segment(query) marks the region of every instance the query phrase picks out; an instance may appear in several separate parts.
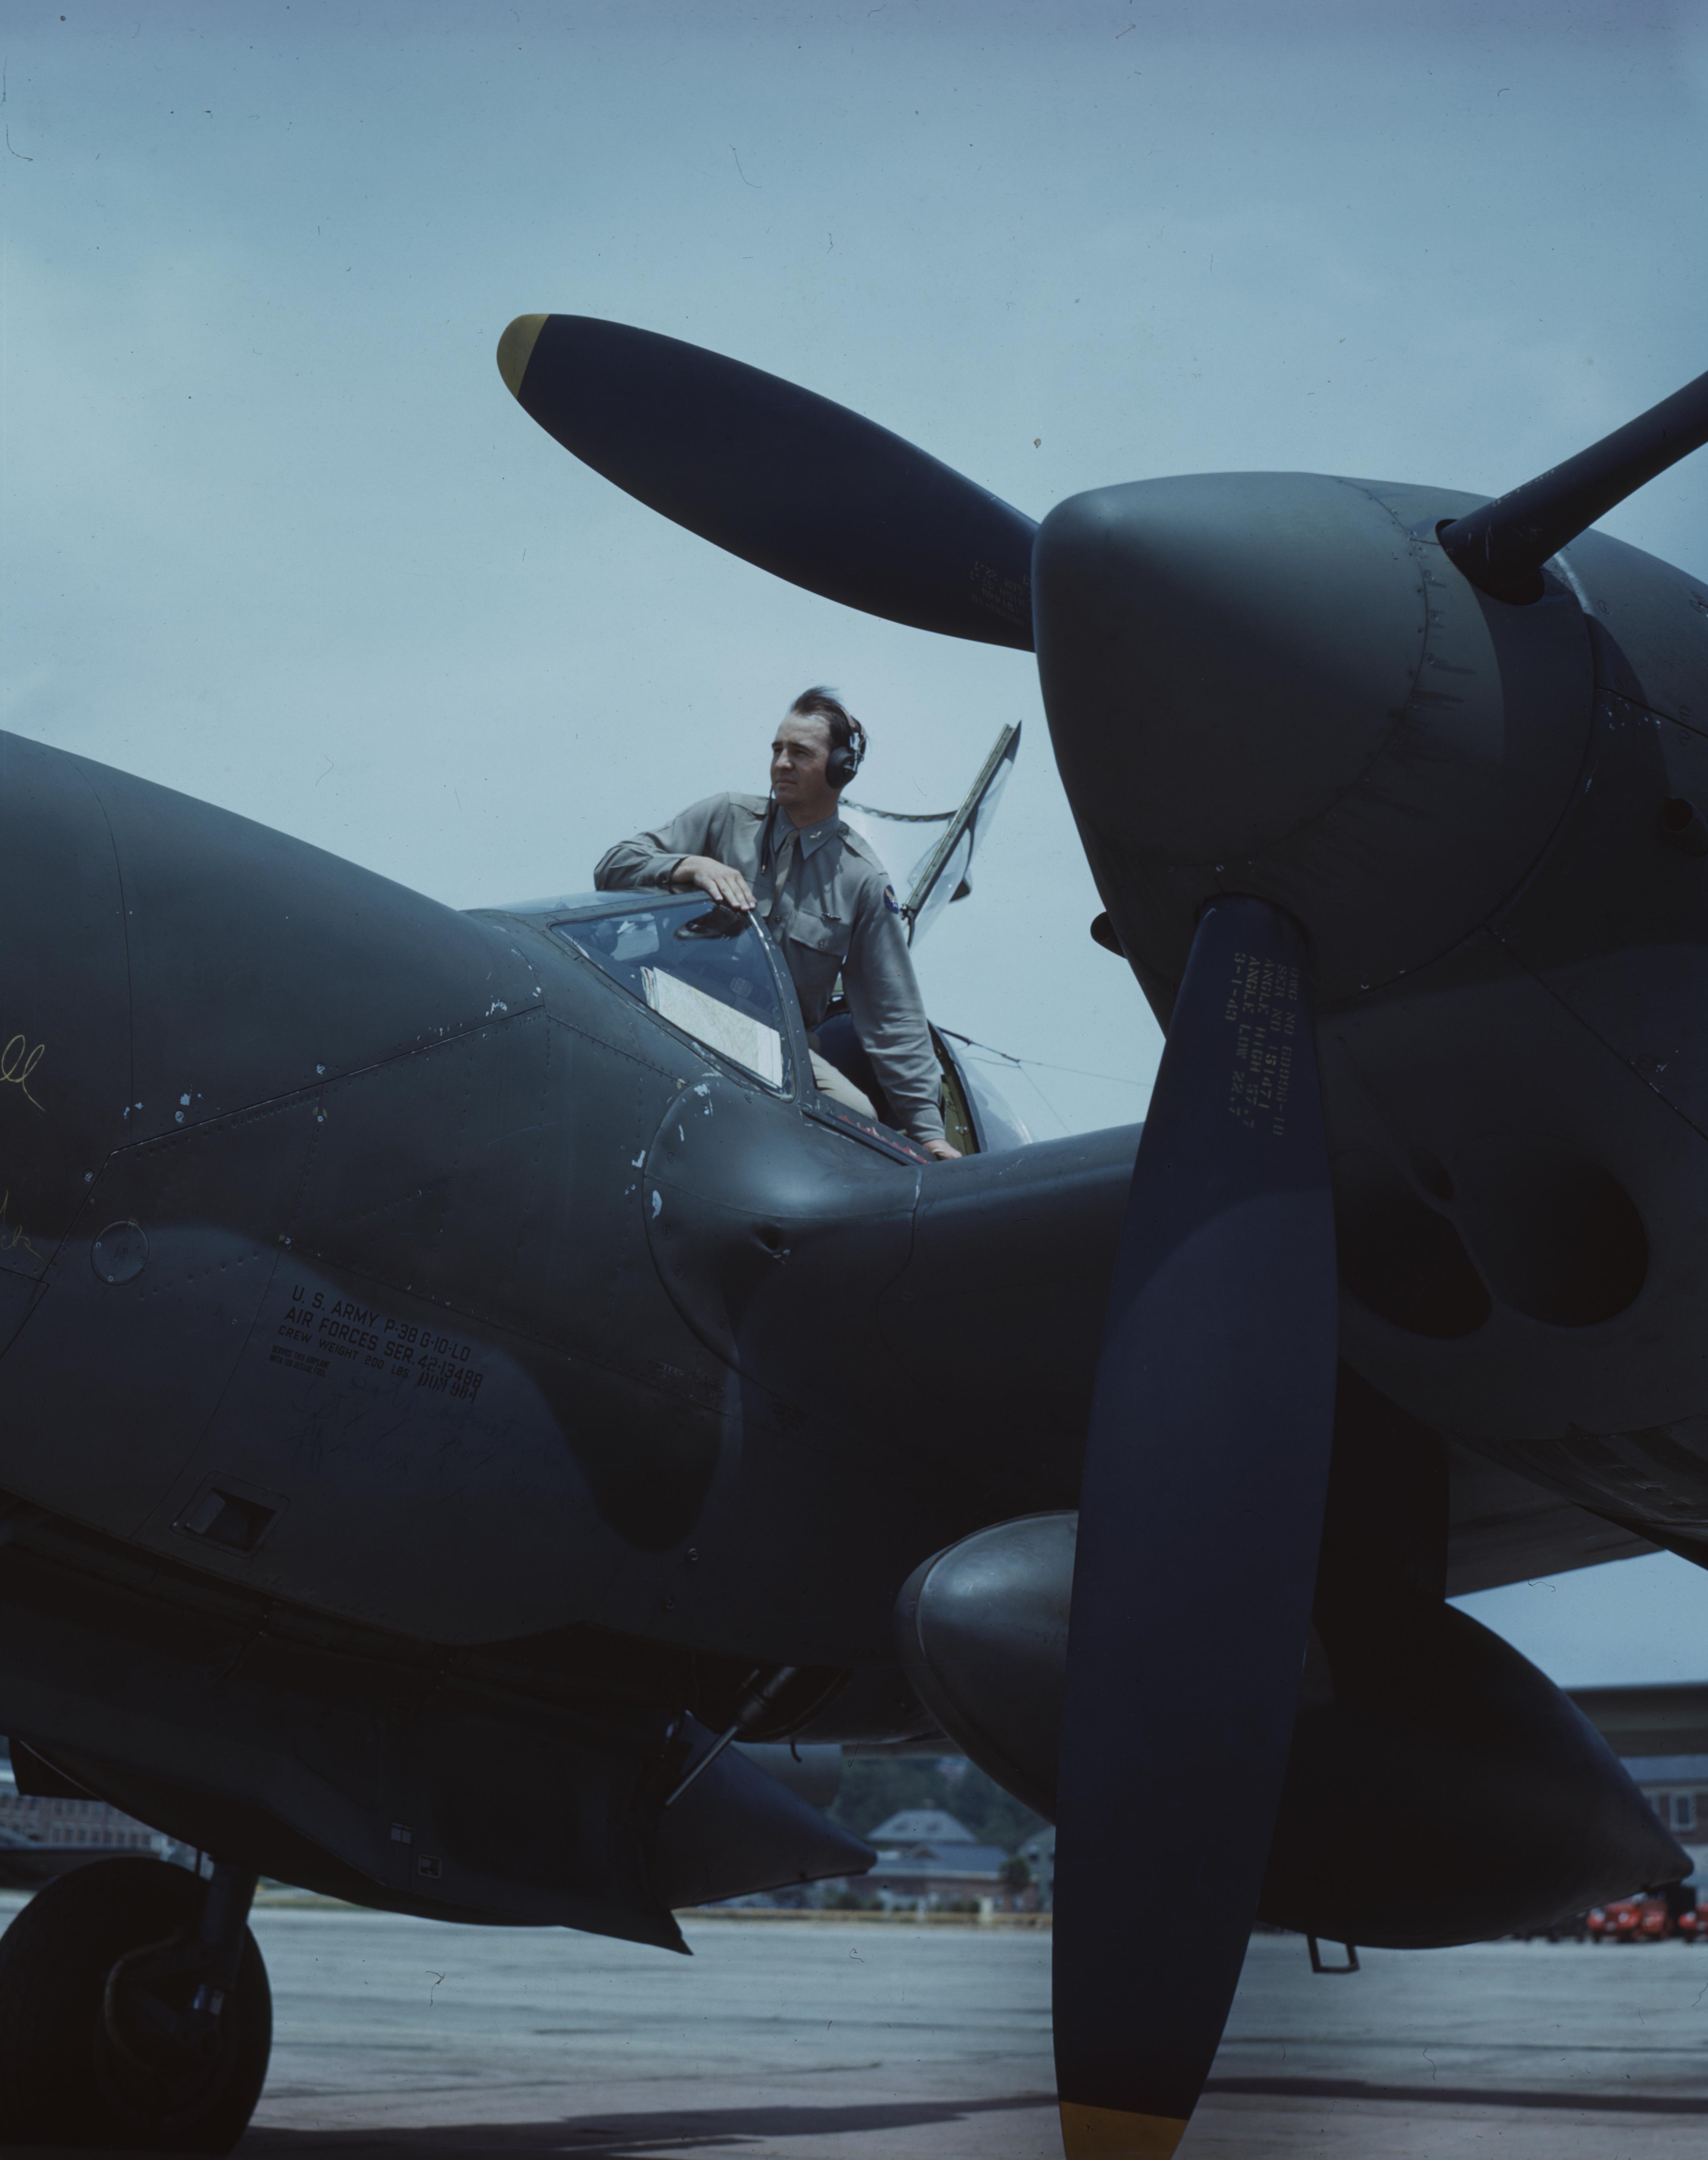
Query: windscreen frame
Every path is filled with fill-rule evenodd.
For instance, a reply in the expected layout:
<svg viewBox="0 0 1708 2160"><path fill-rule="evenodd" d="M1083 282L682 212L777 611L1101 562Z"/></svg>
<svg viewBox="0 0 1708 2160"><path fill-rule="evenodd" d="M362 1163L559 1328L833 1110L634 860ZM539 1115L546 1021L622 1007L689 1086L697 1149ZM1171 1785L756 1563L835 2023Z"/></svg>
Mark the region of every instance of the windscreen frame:
<svg viewBox="0 0 1708 2160"><path fill-rule="evenodd" d="M754 938L769 975L781 1025L782 1074L776 1083L731 1052L708 1041L649 1000L642 991L612 971L573 933L576 925L620 915L698 911L695 919L713 913L715 905L703 893L628 891L568 898L557 903L543 926L557 947L569 951L592 969L597 977L733 1077L780 1101L798 1102L811 1078L807 1034L794 984L774 940L755 912L739 935Z"/></svg>

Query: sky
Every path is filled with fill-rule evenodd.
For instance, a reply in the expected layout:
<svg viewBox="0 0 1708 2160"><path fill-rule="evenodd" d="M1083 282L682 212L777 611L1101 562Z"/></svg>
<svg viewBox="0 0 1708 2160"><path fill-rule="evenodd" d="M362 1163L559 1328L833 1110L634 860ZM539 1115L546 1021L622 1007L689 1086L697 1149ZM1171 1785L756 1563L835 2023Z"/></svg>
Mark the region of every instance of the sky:
<svg viewBox="0 0 1708 2160"><path fill-rule="evenodd" d="M1302 469L1498 491L1581 447L1702 371L1708 17L1704 4L1250 4L1083 0L433 4L434 1L33 6L10 0L0 29L0 723L261 818L461 907L581 888L610 840L719 788L760 787L773 721L806 683L839 686L872 735L861 799L903 811L952 805L1004 723L1024 723L1021 760L965 902L946 913L919 956L934 1018L1012 1057L1004 1084L1041 1136L1140 1117L1160 1041L1125 972L1086 935L1098 906L1052 770L1030 658L870 620L774 580L653 517L567 457L504 392L492 352L513 314L548 309L611 316L725 351L866 412L1035 516L1084 487L1191 470ZM1537 1591L1495 1592L1521 1646L1565 1680L1668 1676L1638 1668L1708 1637L1694 1570L1645 1560ZM1606 529L1708 574L1708 455L1622 505Z"/></svg>

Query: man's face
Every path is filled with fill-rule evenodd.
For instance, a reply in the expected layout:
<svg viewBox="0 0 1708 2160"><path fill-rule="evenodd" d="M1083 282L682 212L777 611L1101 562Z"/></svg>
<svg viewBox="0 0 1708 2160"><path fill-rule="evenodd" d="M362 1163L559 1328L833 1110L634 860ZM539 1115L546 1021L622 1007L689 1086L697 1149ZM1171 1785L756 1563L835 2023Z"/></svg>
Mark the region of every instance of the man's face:
<svg viewBox="0 0 1708 2160"><path fill-rule="evenodd" d="M823 719L790 714L780 724L772 745L770 772L771 788L779 801L787 805L810 802L819 796L830 793L825 772L832 741L828 725Z"/></svg>

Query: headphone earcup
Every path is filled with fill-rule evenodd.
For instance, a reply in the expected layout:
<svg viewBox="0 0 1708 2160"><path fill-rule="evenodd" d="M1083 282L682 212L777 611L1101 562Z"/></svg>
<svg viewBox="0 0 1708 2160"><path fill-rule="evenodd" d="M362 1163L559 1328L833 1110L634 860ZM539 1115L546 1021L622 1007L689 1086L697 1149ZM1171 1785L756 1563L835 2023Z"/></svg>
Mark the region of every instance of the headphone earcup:
<svg viewBox="0 0 1708 2160"><path fill-rule="evenodd" d="M827 758L826 776L828 784L838 792L854 778L860 766L866 748L864 730L855 721L852 739L845 744L833 745Z"/></svg>

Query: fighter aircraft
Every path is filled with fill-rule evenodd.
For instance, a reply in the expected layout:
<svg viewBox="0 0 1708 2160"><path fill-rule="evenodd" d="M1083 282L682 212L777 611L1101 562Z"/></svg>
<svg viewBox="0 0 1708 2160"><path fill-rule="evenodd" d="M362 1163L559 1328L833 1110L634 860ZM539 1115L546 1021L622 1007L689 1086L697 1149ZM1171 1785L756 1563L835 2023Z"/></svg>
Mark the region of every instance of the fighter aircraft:
<svg viewBox="0 0 1708 2160"><path fill-rule="evenodd" d="M967 1116L974 1152L946 1164L813 1093L798 1007L761 927L679 894L588 896L461 915L228 813L37 744L1 736L0 1713L20 1776L95 1794L215 1857L212 1879L143 1859L91 1866L43 1893L0 1939L0 2135L9 2141L225 2150L241 2132L266 2071L267 1981L244 1918L257 1871L408 1913L583 1928L679 1949L673 1908L861 1866L865 1852L728 1742L951 1740L1057 1821L1055 2038L1069 2153L1171 2152L1206 2077L1256 1916L1337 1940L1402 1946L1477 1939L1682 1876L1689 1862L1571 1704L1443 1594L1664 1545L1708 1556L1701 958L1708 835L1708 596L1685 575L1587 529L1617 500L1708 438L1708 378L1509 496L1293 474L1213 475L1108 486L1031 521L866 419L745 365L623 325L532 315L504 333L498 363L520 406L584 461L665 515L797 584L922 629L1036 652L1055 753L1107 913L1098 926L1168 1035L1146 1126L1014 1146ZM1198 1917L1165 1963L1134 1955L1127 1915L1165 1892Z"/></svg>

